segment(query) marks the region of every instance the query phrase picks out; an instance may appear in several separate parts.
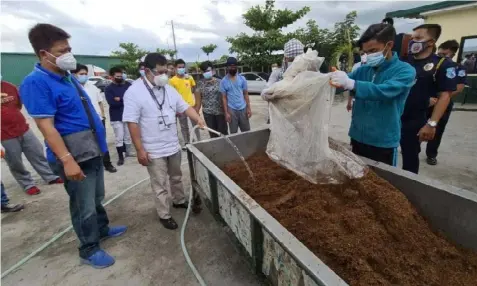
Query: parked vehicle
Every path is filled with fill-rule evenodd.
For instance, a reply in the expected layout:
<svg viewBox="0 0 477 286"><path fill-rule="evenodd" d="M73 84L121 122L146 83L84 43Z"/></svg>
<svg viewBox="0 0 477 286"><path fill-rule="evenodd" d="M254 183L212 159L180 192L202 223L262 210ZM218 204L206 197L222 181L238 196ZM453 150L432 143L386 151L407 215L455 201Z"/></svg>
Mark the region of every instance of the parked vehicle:
<svg viewBox="0 0 477 286"><path fill-rule="evenodd" d="M268 74L259 72L246 72L240 74L247 80L248 90L249 93L253 93L260 94L265 87L266 87L268 76Z"/></svg>
<svg viewBox="0 0 477 286"><path fill-rule="evenodd" d="M193 77L194 81L196 81L200 80L204 78L203 75L204 74L198 73L189 73L189 75ZM214 77L219 80L223 78L216 74L214 74L213 77Z"/></svg>
<svg viewBox="0 0 477 286"><path fill-rule="evenodd" d="M108 74L106 70L98 66L95 66L91 64L86 64L86 65L88 68L88 76L93 77L104 77Z"/></svg>
<svg viewBox="0 0 477 286"><path fill-rule="evenodd" d="M112 82L111 80L107 79L102 79L104 80L100 80L95 83L95 86L101 90L101 92L104 92L106 87Z"/></svg>
<svg viewBox="0 0 477 286"><path fill-rule="evenodd" d="M88 81L93 82L91 83L95 84L99 81L105 80L106 79L100 76L92 76L88 78Z"/></svg>
<svg viewBox="0 0 477 286"><path fill-rule="evenodd" d="M270 74L263 72L258 72L257 74L266 81L268 82Z"/></svg>

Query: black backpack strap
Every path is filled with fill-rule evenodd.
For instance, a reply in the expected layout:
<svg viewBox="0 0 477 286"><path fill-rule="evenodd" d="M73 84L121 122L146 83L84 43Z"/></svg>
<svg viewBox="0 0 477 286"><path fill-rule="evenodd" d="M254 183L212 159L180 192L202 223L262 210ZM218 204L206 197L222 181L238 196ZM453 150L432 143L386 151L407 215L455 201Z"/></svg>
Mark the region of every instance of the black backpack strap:
<svg viewBox="0 0 477 286"><path fill-rule="evenodd" d="M72 79L72 82L75 87L76 87L77 91L82 103L84 108L87 115L90 126L91 129L93 133L96 133L96 130L92 113L91 112L90 107L88 104L88 100L85 95L81 88L80 88L76 82Z"/></svg>

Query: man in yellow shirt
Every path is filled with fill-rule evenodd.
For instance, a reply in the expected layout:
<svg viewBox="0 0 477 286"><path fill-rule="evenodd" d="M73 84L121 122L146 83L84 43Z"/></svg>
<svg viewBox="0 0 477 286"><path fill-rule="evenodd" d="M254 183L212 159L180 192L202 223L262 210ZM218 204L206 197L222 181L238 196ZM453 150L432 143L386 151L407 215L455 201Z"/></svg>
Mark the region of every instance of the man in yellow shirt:
<svg viewBox="0 0 477 286"><path fill-rule="evenodd" d="M193 78L186 74L185 62L181 59L177 59L175 63L176 75L169 80L169 84L174 87L177 91L188 104L192 107L196 108L196 110L199 114L199 111L196 107L196 102L193 90L195 88L196 84ZM184 114L178 114L181 130L182 135L184 140L184 144L190 143L189 121L188 117ZM196 130L196 135L198 140L200 140L199 135L199 130ZM196 125L192 122L191 122L192 126Z"/></svg>

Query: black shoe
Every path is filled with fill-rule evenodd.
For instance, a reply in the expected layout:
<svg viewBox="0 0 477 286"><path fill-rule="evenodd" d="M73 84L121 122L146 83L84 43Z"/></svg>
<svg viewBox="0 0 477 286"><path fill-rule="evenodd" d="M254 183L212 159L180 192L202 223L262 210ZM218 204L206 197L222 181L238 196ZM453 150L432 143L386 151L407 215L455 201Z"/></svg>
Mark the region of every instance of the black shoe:
<svg viewBox="0 0 477 286"><path fill-rule="evenodd" d="M433 165L431 166L437 165L437 159L435 158L428 157L426 161L428 163L426 164Z"/></svg>
<svg viewBox="0 0 477 286"><path fill-rule="evenodd" d="M112 164L108 164L110 165L107 165L103 168L106 168L104 169L111 173L113 173L117 172L117 170Z"/></svg>
<svg viewBox="0 0 477 286"><path fill-rule="evenodd" d="M20 211L24 209L24 205L22 204L16 204L7 203L9 204L2 205L1 208L1 212L4 213L12 212L16 212Z"/></svg>
<svg viewBox="0 0 477 286"><path fill-rule="evenodd" d="M160 221L165 228L168 229L173 230L178 228L178 226L175 220L172 217L168 219L160 219Z"/></svg>
<svg viewBox="0 0 477 286"><path fill-rule="evenodd" d="M183 151L186 151L187 150L186 146L184 146L180 149Z"/></svg>
<svg viewBox="0 0 477 286"><path fill-rule="evenodd" d="M180 208L187 209L188 207L188 202L183 202L185 203L177 204L173 203L173 207L176 208Z"/></svg>
<svg viewBox="0 0 477 286"><path fill-rule="evenodd" d="M116 147L118 155L118 160L117 165L120 166L124 164L124 146L120 147Z"/></svg>

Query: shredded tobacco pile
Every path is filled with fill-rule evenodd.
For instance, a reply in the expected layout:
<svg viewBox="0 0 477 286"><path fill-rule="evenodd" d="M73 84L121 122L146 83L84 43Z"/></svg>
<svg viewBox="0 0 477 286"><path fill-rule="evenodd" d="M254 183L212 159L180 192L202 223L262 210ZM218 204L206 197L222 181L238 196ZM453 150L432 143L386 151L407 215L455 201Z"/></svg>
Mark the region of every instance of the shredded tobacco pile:
<svg viewBox="0 0 477 286"><path fill-rule="evenodd" d="M265 153L253 155L247 160L254 174L256 182L252 181L242 162L235 162L225 166L224 172L286 228L350 285L477 285L477 252L455 246L441 235L432 231L425 219L418 214L416 210L402 193L386 181L370 171L366 178L350 181L341 185L316 185L312 184L270 160Z"/></svg>

